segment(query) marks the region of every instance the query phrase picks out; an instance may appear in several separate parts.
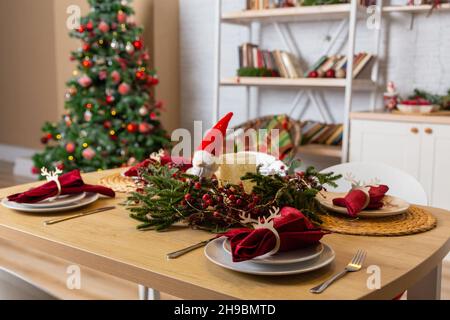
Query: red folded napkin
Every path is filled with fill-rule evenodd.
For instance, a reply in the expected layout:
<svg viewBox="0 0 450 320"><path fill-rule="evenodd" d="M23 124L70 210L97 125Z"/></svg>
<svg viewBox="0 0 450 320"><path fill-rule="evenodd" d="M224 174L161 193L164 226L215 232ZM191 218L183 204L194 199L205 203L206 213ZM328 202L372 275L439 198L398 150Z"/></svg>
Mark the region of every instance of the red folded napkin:
<svg viewBox="0 0 450 320"><path fill-rule="evenodd" d="M318 243L322 237L326 234L312 224L299 210L289 207L284 207L280 212L281 216L274 219L274 228L278 231L280 238L280 245L279 252L284 252L298 249ZM239 262L249 260L267 253L274 249L276 245L276 237L274 233L268 229L257 229L242 228L238 229L233 229L221 235L226 237L230 240L233 262Z"/></svg>
<svg viewBox="0 0 450 320"><path fill-rule="evenodd" d="M163 165L170 164L174 164L179 165L181 170L183 171L187 171L188 169L192 167L191 162L181 157L172 157L169 155L163 155L160 159L160 163ZM124 175L128 177L137 177L140 169L148 167L150 164L154 162L155 161L151 159L147 159L143 161L134 166L125 172Z"/></svg>
<svg viewBox="0 0 450 320"><path fill-rule="evenodd" d="M76 194L84 192L98 193L110 197L115 197L115 192L111 189L102 186L85 184L82 179L79 170L75 170L59 176L59 181L61 185L61 195ZM29 190L25 192L8 196L8 200L20 203L35 203L57 195L58 189L56 182L50 181L38 187Z"/></svg>
<svg viewBox="0 0 450 320"><path fill-rule="evenodd" d="M385 195L388 191L389 187L385 185L381 185L377 186L369 186L366 188L357 188L353 189L343 198L337 198L333 199L333 204L337 206L346 208L349 215L353 217L357 216L362 210L366 209L373 210L379 209L384 206L382 201Z"/></svg>

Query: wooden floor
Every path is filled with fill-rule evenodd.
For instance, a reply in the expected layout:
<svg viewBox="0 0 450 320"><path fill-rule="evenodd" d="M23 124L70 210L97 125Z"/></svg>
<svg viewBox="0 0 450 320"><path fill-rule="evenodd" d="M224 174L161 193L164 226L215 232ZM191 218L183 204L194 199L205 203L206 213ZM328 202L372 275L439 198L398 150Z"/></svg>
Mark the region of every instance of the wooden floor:
<svg viewBox="0 0 450 320"><path fill-rule="evenodd" d="M81 266L81 272L82 278L80 290L69 290L66 285L67 273L67 268L73 263L38 252L27 249L0 239L0 266L16 273L35 284L39 286L47 288L52 294L61 299L122 299L129 300L138 298L138 292L136 284L87 268ZM17 177L12 174L12 166L11 164L0 161L0 188L30 182L30 179ZM441 298L444 300L450 300L450 261L444 261L442 271L442 294ZM162 299L176 299L173 297L162 294Z"/></svg>

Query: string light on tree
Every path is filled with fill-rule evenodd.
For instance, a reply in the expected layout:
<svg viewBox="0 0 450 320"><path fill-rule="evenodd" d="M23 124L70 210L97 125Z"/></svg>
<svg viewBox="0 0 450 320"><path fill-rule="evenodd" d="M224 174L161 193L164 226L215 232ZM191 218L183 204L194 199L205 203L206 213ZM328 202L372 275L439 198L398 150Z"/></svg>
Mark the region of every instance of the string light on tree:
<svg viewBox="0 0 450 320"><path fill-rule="evenodd" d="M149 115L156 108L153 93L148 90L155 83L156 75L148 66L149 56L145 49L141 28L136 25L132 17L133 9L128 5L132 1L120 0L88 0L91 9L85 17L81 17L79 29L70 32L71 36L79 40L80 46L69 56L77 65L68 82L65 105L67 112L57 124L46 123L43 127L42 143L46 144L46 150L34 156L34 164L36 168L60 165L67 171L78 168L86 172L117 167L127 163L128 158L133 157L139 162L150 153L159 150L170 142L156 115ZM95 148L91 143L91 139L95 139Z"/></svg>

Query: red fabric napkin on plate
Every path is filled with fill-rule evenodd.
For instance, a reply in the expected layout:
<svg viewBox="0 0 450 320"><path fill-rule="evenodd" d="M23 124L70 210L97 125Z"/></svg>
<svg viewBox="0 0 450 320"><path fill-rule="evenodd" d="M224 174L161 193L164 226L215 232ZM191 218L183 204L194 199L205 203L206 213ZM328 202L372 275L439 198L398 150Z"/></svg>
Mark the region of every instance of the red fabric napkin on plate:
<svg viewBox="0 0 450 320"><path fill-rule="evenodd" d="M274 219L274 226L280 236L280 245L279 252L284 252L303 248L318 243L326 233L317 228L297 209L290 207L284 207L280 212L281 216ZM233 229L221 235L228 237L230 241L233 261L236 262L246 261L265 254L271 251L276 246L276 237L273 232L268 229L257 229L242 228L238 229Z"/></svg>
<svg viewBox="0 0 450 320"><path fill-rule="evenodd" d="M179 157L172 157L169 155L165 155L160 158L161 165L172 164L174 164L181 165L181 169L182 171L186 171L193 166L192 165L189 160ZM147 159L143 161L134 166L125 172L124 175L128 177L137 177L140 169L148 167L150 164L154 162L155 161L151 159Z"/></svg>
<svg viewBox="0 0 450 320"><path fill-rule="evenodd" d="M110 197L115 197L115 192L111 189L102 186L85 184L81 177L79 169L59 176L59 181L61 185L61 195L76 194L84 192L98 193ZM57 185L53 180L38 187L29 190L25 192L8 196L8 200L20 203L35 203L57 195L58 190Z"/></svg>
<svg viewBox="0 0 450 320"><path fill-rule="evenodd" d="M385 195L388 191L389 187L385 185L380 185L378 186L369 186L367 191L360 188L353 189L343 198L337 198L333 199L333 204L337 206L346 208L349 215L353 217L357 216L361 211L365 209L374 210L379 209L383 207L383 203L382 201Z"/></svg>

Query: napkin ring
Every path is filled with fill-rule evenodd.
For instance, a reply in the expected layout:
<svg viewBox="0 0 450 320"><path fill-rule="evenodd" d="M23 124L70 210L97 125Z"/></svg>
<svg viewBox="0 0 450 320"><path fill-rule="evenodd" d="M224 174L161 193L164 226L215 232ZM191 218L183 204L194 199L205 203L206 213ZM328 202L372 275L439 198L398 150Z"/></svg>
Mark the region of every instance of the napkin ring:
<svg viewBox="0 0 450 320"><path fill-rule="evenodd" d="M48 171L48 169L44 167L42 167L41 170L41 176L46 177L46 179L48 182L53 181L56 183L58 191L57 190L57 194L51 199L55 199L61 194L62 190L61 184L59 180L59 176L62 172L63 171L57 168L56 167L55 171Z"/></svg>
<svg viewBox="0 0 450 320"><path fill-rule="evenodd" d="M279 208L273 207L270 211L269 209L270 214L268 217L264 217L256 219L252 219L249 213L248 217L245 213L240 213L241 223L246 224L251 224L256 229L267 229L271 231L275 235L276 241L275 247L269 252L265 254L257 257L260 258L266 258L271 256L275 254L279 251L281 243L280 235L274 226L274 218L281 217Z"/></svg>

